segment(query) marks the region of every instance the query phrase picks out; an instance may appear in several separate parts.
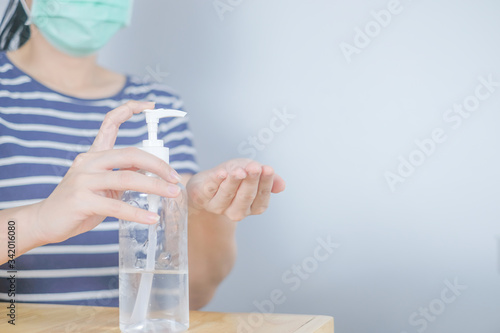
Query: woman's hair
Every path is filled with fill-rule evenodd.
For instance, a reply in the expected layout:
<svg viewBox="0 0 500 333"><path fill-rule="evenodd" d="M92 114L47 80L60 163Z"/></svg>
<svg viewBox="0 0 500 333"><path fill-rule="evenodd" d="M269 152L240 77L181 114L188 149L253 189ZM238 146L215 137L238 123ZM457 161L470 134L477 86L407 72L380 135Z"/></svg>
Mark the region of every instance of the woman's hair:
<svg viewBox="0 0 500 333"><path fill-rule="evenodd" d="M21 0L10 0L5 11L5 13L0 24L0 51L14 50L22 46L30 37L30 26L25 24L28 18L28 17L20 1Z"/></svg>

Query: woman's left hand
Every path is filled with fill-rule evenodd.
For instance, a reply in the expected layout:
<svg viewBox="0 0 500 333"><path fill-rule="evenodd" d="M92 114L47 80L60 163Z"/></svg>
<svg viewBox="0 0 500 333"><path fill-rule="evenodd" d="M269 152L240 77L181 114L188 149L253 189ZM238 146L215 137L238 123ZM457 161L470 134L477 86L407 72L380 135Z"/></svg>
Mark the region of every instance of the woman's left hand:
<svg viewBox="0 0 500 333"><path fill-rule="evenodd" d="M285 188L285 181L269 166L263 165L253 160L240 158L228 161L210 170L201 172L191 177L187 184L187 189L190 203L191 213L203 210L215 214L224 215L232 221L239 221L250 215L262 214L268 207L271 193L277 193L282 192Z"/></svg>

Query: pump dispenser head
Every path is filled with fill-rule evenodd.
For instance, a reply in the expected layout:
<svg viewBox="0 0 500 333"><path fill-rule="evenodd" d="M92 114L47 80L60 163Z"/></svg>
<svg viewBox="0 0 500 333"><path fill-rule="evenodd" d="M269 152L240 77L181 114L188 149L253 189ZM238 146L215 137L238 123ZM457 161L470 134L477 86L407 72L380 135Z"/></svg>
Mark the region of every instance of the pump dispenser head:
<svg viewBox="0 0 500 333"><path fill-rule="evenodd" d="M149 110L150 109L142 111L145 113L148 131L148 140L143 140L142 150L150 153L160 158L169 163L169 149L166 147L164 147L164 143L162 140L158 140L157 136L158 130L158 123L161 118L172 117L184 117L186 114L186 112L170 109L161 109Z"/></svg>

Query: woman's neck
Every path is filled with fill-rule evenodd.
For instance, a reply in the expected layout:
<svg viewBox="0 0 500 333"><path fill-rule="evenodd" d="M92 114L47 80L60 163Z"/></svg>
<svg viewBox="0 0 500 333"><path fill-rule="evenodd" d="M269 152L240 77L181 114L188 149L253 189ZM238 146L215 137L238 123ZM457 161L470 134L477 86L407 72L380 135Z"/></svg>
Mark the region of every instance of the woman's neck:
<svg viewBox="0 0 500 333"><path fill-rule="evenodd" d="M62 52L53 47L40 33L32 24L30 38L23 47L15 51L8 53L9 58L15 65L35 79L50 88L58 92L75 97L92 99L97 98L104 98L112 96L120 91L125 83L125 76L109 71L101 67L97 64L96 55L84 57L73 57Z"/></svg>

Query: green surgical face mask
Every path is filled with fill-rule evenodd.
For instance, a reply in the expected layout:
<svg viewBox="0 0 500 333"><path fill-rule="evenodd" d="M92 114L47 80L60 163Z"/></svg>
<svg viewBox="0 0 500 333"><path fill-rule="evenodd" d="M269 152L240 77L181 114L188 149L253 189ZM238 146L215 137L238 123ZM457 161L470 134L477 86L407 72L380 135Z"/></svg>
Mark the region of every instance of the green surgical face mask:
<svg viewBox="0 0 500 333"><path fill-rule="evenodd" d="M116 32L130 23L132 3L133 0L33 0L31 11L28 16L42 34L54 47L67 54L75 56L87 56L96 52L104 46Z"/></svg>

